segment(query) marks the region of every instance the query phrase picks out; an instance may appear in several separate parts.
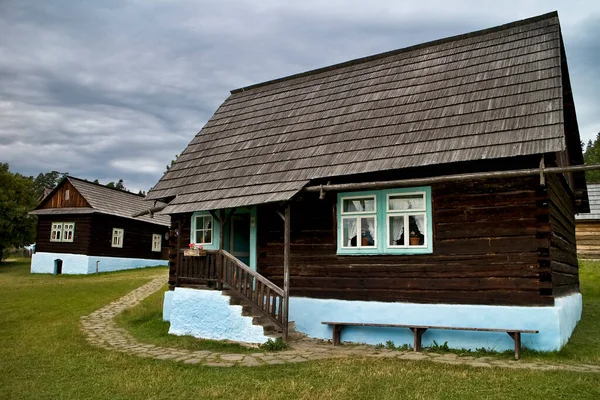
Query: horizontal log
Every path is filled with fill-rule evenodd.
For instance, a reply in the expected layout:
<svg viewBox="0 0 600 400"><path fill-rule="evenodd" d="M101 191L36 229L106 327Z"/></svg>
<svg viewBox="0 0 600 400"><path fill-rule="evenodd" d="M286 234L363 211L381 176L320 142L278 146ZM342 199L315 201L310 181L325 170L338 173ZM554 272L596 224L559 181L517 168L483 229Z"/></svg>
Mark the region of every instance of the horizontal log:
<svg viewBox="0 0 600 400"><path fill-rule="evenodd" d="M579 279L578 275L564 274L566 273L557 272L553 272L552 275L552 282L553 286L576 285L580 284L579 283Z"/></svg>
<svg viewBox="0 0 600 400"><path fill-rule="evenodd" d="M525 291L517 292L510 290L484 291L438 291L412 290L408 291L380 290L367 289L363 290L348 290L324 288L320 289L308 287L292 287L290 288L292 296L347 300L381 301L386 302L438 303L454 304L475 304L498 305L554 305L554 300L552 296L541 296L537 291Z"/></svg>
<svg viewBox="0 0 600 400"><path fill-rule="evenodd" d="M566 285L562 286L557 286L553 288L553 295L559 297L557 296L562 296L574 293L579 293L579 285Z"/></svg>
<svg viewBox="0 0 600 400"><path fill-rule="evenodd" d="M506 290L537 291L541 288L552 288L552 282L541 282L535 277L523 278L511 277L473 278L469 277L448 279L444 278L393 278L389 277L383 278L325 277L308 277L292 276L290 282L291 287L308 287L351 290L358 289L391 289L399 291L412 290L482 291L491 290ZM282 281L283 277L279 276L272 276L271 279L275 282Z"/></svg>

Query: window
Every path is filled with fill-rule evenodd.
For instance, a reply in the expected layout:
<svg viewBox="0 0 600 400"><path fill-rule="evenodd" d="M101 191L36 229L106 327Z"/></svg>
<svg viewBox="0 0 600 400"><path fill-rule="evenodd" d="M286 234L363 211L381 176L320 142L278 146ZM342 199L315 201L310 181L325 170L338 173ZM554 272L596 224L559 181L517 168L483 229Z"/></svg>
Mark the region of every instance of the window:
<svg viewBox="0 0 600 400"><path fill-rule="evenodd" d="M420 188L396 189L363 192L345 193L338 194L338 254L415 254L432 253L431 195L429 186Z"/></svg>
<svg viewBox="0 0 600 400"><path fill-rule="evenodd" d="M204 212L196 212L192 215L191 226L190 243L202 245L204 249L211 250L219 249L219 232L220 228L218 223L215 223L214 219L210 213L202 211Z"/></svg>
<svg viewBox="0 0 600 400"><path fill-rule="evenodd" d="M53 222L51 225L51 229L50 242L73 242L74 238L75 222Z"/></svg>
<svg viewBox="0 0 600 400"><path fill-rule="evenodd" d="M66 190L65 191L64 198L67 202L69 199L70 191L68 189Z"/></svg>
<svg viewBox="0 0 600 400"><path fill-rule="evenodd" d="M155 252L160 252L162 247L162 236L159 234L153 234L152 237L152 251Z"/></svg>
<svg viewBox="0 0 600 400"><path fill-rule="evenodd" d="M65 242L73 242L74 236L74 228L75 224L73 223L63 223L63 228L62 241Z"/></svg>
<svg viewBox="0 0 600 400"><path fill-rule="evenodd" d="M195 243L200 244L212 244L213 232L213 217L209 215L202 215L200 216L196 216L195 233Z"/></svg>
<svg viewBox="0 0 600 400"><path fill-rule="evenodd" d="M376 248L378 244L377 233L377 219L376 196L366 196L364 197L343 197L341 204L342 239L341 248Z"/></svg>
<svg viewBox="0 0 600 400"><path fill-rule="evenodd" d="M112 242L111 246L113 247L122 248L123 246L123 242L124 230L122 229L117 228L113 228L112 235Z"/></svg>
<svg viewBox="0 0 600 400"><path fill-rule="evenodd" d="M51 236L50 241L54 242L58 242L62 241L62 232L63 224L61 223L52 223L51 234Z"/></svg>

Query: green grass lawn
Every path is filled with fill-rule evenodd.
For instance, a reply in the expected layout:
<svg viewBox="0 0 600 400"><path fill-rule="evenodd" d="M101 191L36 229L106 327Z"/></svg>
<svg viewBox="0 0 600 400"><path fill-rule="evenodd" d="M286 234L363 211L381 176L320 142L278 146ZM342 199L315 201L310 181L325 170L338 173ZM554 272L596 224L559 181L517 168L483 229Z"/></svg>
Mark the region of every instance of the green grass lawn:
<svg viewBox="0 0 600 400"><path fill-rule="evenodd" d="M475 368L398 360L349 359L247 368L215 368L142 358L108 351L88 345L83 334L79 330L79 318L118 298L161 273L166 274L166 268L155 268L89 276L67 276L29 275L27 262L11 262L0 265L0 392L0 399L215 399L220 398L243 399L371 399L375 398L448 399L480 398L491 399L600 399L600 374ZM539 356L566 360L597 361L599 352L600 264L582 263L582 289L584 293L584 317L566 350L550 355L526 355L525 362Z"/></svg>

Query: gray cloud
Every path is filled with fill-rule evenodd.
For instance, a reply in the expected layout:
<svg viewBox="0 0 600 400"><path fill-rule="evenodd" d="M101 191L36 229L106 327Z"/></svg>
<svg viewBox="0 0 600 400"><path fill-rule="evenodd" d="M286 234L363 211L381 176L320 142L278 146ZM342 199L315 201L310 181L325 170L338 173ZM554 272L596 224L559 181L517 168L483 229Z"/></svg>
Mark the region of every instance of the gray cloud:
<svg viewBox="0 0 600 400"><path fill-rule="evenodd" d="M590 1L523 1L496 2L474 1L371 2L337 0L290 2L269 0L253 1L171 1L119 0L96 2L6 0L0 3L0 83L0 161L11 163L11 169L28 175L53 170L67 171L76 176L106 182L123 178L128 188L146 190L158 180L170 160L186 146L232 89L360 57L488 27L558 9L561 18L582 137L586 140L600 130L598 113L600 86L599 48L600 5Z"/></svg>

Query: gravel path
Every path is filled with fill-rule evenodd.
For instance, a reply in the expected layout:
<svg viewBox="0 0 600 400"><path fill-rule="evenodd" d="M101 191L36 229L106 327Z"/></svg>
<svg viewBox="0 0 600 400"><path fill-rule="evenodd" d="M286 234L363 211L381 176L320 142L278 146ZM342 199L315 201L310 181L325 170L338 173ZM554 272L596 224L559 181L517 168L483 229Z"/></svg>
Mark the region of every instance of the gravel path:
<svg viewBox="0 0 600 400"><path fill-rule="evenodd" d="M303 362L352 356L356 357L395 358L406 360L426 360L443 364L466 365L485 368L497 367L517 369L544 370L556 370L600 373L600 365L582 364L557 364L503 360L491 357L461 357L451 353L439 354L428 352L418 353L411 351L403 351L380 349L364 345L333 346L325 341L304 338L290 342L290 350L275 352L264 352L258 349L256 353L247 354L222 353L207 351L197 351L164 347L139 342L124 329L117 326L113 318L126 309L134 306L147 297L161 288L167 281L167 276L160 276L117 300L86 316L81 317L81 328L87 335L87 339L90 344L109 350L122 352L127 354L164 360L168 359L187 364L199 364L207 366L222 367L244 366L249 367L272 364L279 364Z"/></svg>

